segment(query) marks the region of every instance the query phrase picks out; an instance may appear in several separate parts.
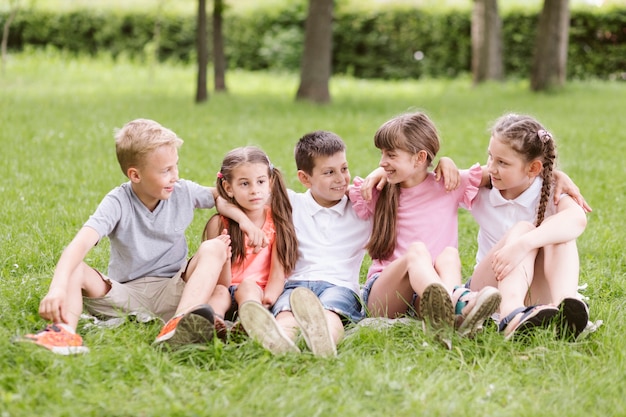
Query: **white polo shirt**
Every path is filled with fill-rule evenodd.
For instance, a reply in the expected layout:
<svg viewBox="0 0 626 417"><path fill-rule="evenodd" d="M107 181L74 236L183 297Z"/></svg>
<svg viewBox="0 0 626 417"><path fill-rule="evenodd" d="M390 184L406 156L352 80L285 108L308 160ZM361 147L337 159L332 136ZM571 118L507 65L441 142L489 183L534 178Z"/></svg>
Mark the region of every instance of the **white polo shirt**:
<svg viewBox="0 0 626 417"><path fill-rule="evenodd" d="M480 227L478 234L478 249L476 257L476 265L480 262L497 242L519 221L535 222L537 209L540 199L543 180L538 176L530 186L520 196L511 200L505 199L497 189L481 188L472 203L471 213ZM556 213L556 208L550 196L545 215L547 217Z"/></svg>
<svg viewBox="0 0 626 417"><path fill-rule="evenodd" d="M349 288L358 293L359 289L359 277L361 265L365 252L365 247L370 237L372 225L370 221L361 220L356 214L349 199L345 196L335 206L328 208L320 206L313 198L309 189L304 193L297 193L288 189L289 196L293 209L293 219L299 246L299 257L295 267L288 279L293 280L325 281L332 284Z"/></svg>

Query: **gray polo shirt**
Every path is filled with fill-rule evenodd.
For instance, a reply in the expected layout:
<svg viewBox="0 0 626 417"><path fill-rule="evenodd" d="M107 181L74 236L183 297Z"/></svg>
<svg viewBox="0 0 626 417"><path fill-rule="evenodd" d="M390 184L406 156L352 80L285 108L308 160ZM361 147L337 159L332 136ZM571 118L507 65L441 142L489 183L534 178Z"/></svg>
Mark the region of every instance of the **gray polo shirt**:
<svg viewBox="0 0 626 417"><path fill-rule="evenodd" d="M195 208L212 208L215 204L211 189L187 180L179 180L175 185L174 191L168 200L161 200L152 212L142 203L133 191L130 182L124 183L107 194L84 226L93 228L101 238L108 236L111 244L109 266L106 276L121 283L147 276L162 277L173 277L187 260L188 248L184 232L193 220Z"/></svg>

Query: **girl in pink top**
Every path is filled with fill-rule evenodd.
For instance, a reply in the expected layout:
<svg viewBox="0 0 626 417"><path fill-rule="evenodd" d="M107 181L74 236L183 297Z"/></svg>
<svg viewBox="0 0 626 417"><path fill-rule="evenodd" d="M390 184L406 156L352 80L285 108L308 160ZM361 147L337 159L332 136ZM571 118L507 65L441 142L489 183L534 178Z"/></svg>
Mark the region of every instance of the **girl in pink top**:
<svg viewBox="0 0 626 417"><path fill-rule="evenodd" d="M231 235L231 261L222 271L218 285L210 301L217 316L222 318L228 313L233 313L237 306L247 301L258 302L269 308L273 305L283 290L285 278L296 264L298 245L292 219L292 209L281 172L272 165L267 155L260 148L249 146L232 150L225 156L220 170L217 175L217 188L219 195L241 209L247 216L250 222L264 232L268 245L257 251L247 244L247 240L238 223L216 214L208 221L203 234L203 239L210 239L223 233Z"/></svg>
<svg viewBox="0 0 626 417"><path fill-rule="evenodd" d="M428 169L439 149L439 138L436 128L427 115L419 112L395 117L381 126L374 136L375 146L382 151L380 167L365 183L357 177L349 194L357 214L364 219L374 217L372 236L367 246L372 261L364 291L364 300L370 315L392 317L418 311L430 327L437 331L454 328L456 311L460 317L459 333L470 336L498 307L500 295L496 288L488 287L477 294L461 287L461 265L458 250L457 212L460 205L468 206L476 194L482 178L482 168L478 165L460 173L461 186L449 191ZM381 177L387 180L380 192L371 186Z"/></svg>

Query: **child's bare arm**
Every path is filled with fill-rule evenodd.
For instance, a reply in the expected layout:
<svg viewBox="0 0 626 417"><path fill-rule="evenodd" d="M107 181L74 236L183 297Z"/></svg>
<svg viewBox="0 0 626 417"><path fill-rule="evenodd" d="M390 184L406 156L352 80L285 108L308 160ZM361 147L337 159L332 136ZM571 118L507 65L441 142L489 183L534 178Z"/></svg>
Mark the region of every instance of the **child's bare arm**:
<svg viewBox="0 0 626 417"><path fill-rule="evenodd" d="M87 254L96 244L100 238L97 232L93 229L89 227L83 227L78 232L74 238L64 250L56 266L53 278L49 288L48 292L40 302L39 313L41 317L54 323L67 323L67 304L68 292L72 290L80 291L80 288L70 289L70 276L76 270Z"/></svg>
<svg viewBox="0 0 626 417"><path fill-rule="evenodd" d="M285 277L284 269L282 263L279 261L276 247L274 246L272 250L271 266L268 281L263 294L262 304L268 308L270 308L276 301L284 289Z"/></svg>
<svg viewBox="0 0 626 417"><path fill-rule="evenodd" d="M362 198L366 201L370 201L372 198L372 190L375 188L380 190L384 187L387 182L385 171L382 167L378 167L369 174L364 179L360 189Z"/></svg>
<svg viewBox="0 0 626 417"><path fill-rule="evenodd" d="M236 206L220 197L216 198L216 206L219 213L238 223L240 228L248 236L248 245L255 248L255 252L258 252L262 247L266 247L268 244L267 238L262 230L253 224L244 212Z"/></svg>
<svg viewBox="0 0 626 417"><path fill-rule="evenodd" d="M554 202L558 206L562 194L568 194L578 205L582 207L585 212L591 212L592 210L588 203L586 202L579 189L569 176L563 172L556 169L553 174L555 183Z"/></svg>
<svg viewBox="0 0 626 417"><path fill-rule="evenodd" d="M445 187L447 191L451 191L457 189L461 183L461 179L460 175L459 170L454 162L451 158L447 157L441 157L437 165L434 170L435 176L436 181L440 181L443 177Z"/></svg>

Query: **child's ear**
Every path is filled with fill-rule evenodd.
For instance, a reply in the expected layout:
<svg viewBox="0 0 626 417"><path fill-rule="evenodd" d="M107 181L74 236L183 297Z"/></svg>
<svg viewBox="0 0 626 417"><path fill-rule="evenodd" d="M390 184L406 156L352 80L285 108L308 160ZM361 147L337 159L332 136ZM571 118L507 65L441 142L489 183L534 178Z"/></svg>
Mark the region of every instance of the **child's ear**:
<svg viewBox="0 0 626 417"><path fill-rule="evenodd" d="M130 181L134 183L138 183L141 181L141 177L139 172L137 168L133 167L129 167L127 171L127 176L130 180Z"/></svg>
<svg viewBox="0 0 626 417"><path fill-rule="evenodd" d="M420 164L426 163L428 156L427 152L425 150L421 150L416 154L414 155L415 161L415 166L419 165Z"/></svg>
<svg viewBox="0 0 626 417"><path fill-rule="evenodd" d="M532 161L529 166L529 175L535 177L541 174L543 168L543 164L540 160L536 159L536 160Z"/></svg>
<svg viewBox="0 0 626 417"><path fill-rule="evenodd" d="M311 187L311 183L310 178L308 174L301 170L298 170L297 174L298 178L298 179L306 188L310 188Z"/></svg>
<svg viewBox="0 0 626 417"><path fill-rule="evenodd" d="M230 198L233 198L234 195L232 191L232 188L229 182L225 180L223 180L222 183L222 185L227 194Z"/></svg>

